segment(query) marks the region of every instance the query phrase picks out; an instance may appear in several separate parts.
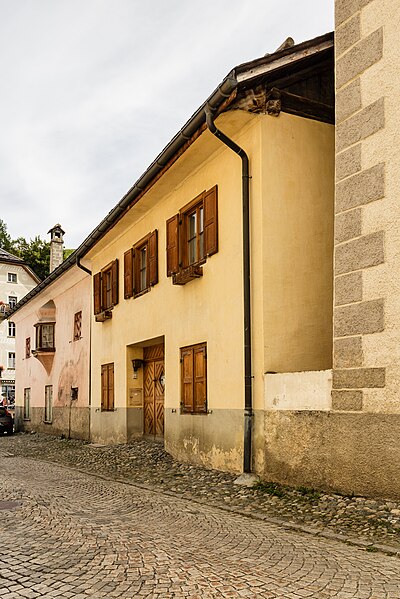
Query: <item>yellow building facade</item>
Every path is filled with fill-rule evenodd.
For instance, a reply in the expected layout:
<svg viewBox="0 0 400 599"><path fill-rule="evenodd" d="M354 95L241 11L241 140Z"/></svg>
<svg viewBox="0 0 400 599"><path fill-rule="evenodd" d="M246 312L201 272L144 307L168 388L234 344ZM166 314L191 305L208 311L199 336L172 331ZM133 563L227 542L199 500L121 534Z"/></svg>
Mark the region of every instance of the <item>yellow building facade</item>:
<svg viewBox="0 0 400 599"><path fill-rule="evenodd" d="M166 449L177 458L220 469L240 472L243 468L245 383L244 349L243 240L242 170L240 158L205 127L137 200L132 202L86 253L82 262L92 270L94 288L91 361L91 437L96 443L125 443L140 434L163 437ZM214 124L247 153L250 166L250 257L252 388L252 468L263 474L265 465L267 373L310 371L322 373L323 384L329 385L332 354L332 276L334 165L334 127L331 123L286 112L283 97L280 111L270 115L266 109L252 112L240 104L216 117ZM178 232L177 272L170 274L174 258L174 226ZM330 38L324 51L333 49Z"/></svg>

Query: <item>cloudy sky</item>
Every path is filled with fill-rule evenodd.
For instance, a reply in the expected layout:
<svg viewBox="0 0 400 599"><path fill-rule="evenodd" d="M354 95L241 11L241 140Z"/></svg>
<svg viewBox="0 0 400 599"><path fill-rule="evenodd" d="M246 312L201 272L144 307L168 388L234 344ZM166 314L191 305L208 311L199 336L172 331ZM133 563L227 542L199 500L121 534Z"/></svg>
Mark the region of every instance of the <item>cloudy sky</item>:
<svg viewBox="0 0 400 599"><path fill-rule="evenodd" d="M299 42L333 30L333 0L169 0L0 0L0 68L3 89L0 106L0 218L5 221L12 236L45 237L49 228L59 221L66 231L66 247L76 248L138 178L166 144L234 66L273 51L290 35Z"/></svg>

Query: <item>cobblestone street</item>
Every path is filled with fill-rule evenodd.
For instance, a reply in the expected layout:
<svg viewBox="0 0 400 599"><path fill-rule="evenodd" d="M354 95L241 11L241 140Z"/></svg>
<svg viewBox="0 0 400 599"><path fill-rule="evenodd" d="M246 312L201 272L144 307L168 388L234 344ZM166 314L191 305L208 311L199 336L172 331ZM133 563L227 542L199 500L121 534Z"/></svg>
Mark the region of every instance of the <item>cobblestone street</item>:
<svg viewBox="0 0 400 599"><path fill-rule="evenodd" d="M362 598L399 597L400 562L394 557L370 553L342 544L283 530L276 526L188 501L75 472L63 467L20 458L5 459L1 477L3 498L21 503L11 512L4 512L1 525L2 555L8 558L1 566L0 596L5 598L62 597L124 597L282 597L286 598L317 597Z"/></svg>
<svg viewBox="0 0 400 599"><path fill-rule="evenodd" d="M43 597L81 599L85 597L103 598L166 597L262 597L288 599L336 597L340 599L364 599L400 598L400 560L396 557L285 528L268 520L261 520L215 506L212 502L172 492L166 493L162 484L144 488L145 469L122 482L109 476L111 466L104 476L89 464L85 473L82 463L79 471L64 464L79 455L79 449L98 455L109 448L96 448L74 442L19 435L14 438L0 438L0 449L3 456L0 477L1 522L0 597L7 599ZM43 455L47 445L50 457L59 464L39 460L33 449L41 447ZM163 451L150 443L149 450L162 457ZM58 443L58 461L52 452ZM167 472L161 463L158 474ZM21 454L31 454L29 459ZM177 467L171 462L172 471Z"/></svg>

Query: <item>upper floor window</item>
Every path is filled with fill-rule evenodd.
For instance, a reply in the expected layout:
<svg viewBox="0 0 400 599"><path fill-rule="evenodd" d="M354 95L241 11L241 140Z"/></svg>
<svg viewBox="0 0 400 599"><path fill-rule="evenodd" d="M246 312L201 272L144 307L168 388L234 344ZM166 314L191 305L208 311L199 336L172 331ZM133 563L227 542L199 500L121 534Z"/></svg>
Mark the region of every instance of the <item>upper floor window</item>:
<svg viewBox="0 0 400 599"><path fill-rule="evenodd" d="M16 304L17 306L18 298L15 296L10 296L8 297L8 301L9 307L10 309L15 308Z"/></svg>
<svg viewBox="0 0 400 599"><path fill-rule="evenodd" d="M132 247L124 253L124 298L135 297L147 291L158 282L158 236L157 229L147 235Z"/></svg>
<svg viewBox="0 0 400 599"><path fill-rule="evenodd" d="M31 339L29 336L25 341L25 358L29 358L31 354Z"/></svg>
<svg viewBox="0 0 400 599"><path fill-rule="evenodd" d="M55 323L39 323L35 325L36 329L36 350L47 351L55 351L55 337L54 333Z"/></svg>
<svg viewBox="0 0 400 599"><path fill-rule="evenodd" d="M8 273L7 278L8 282L11 283L17 283L17 274L15 273Z"/></svg>
<svg viewBox="0 0 400 599"><path fill-rule="evenodd" d="M118 260L114 260L93 277L94 309L94 314L97 315L106 310L112 309L118 302Z"/></svg>
<svg viewBox="0 0 400 599"><path fill-rule="evenodd" d="M14 322L9 321L8 324L8 336L11 337L15 337L16 333L16 326Z"/></svg>
<svg viewBox="0 0 400 599"><path fill-rule="evenodd" d="M207 257L215 254L218 250L218 221L217 198L217 185L211 189L202 193L181 209L179 213L167 221L167 276L173 276L173 284L183 284L194 278L202 275L201 265L206 261Z"/></svg>
<svg viewBox="0 0 400 599"><path fill-rule="evenodd" d="M11 369L15 369L15 352L8 352L8 368Z"/></svg>
<svg viewBox="0 0 400 599"><path fill-rule="evenodd" d="M82 327L82 311L80 311L74 314L74 341L81 339Z"/></svg>

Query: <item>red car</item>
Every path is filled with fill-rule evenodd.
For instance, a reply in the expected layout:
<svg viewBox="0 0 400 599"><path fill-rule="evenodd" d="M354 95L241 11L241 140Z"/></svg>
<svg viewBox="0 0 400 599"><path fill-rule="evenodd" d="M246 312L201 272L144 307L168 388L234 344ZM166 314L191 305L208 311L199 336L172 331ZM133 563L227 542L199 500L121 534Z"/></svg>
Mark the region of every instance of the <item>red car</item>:
<svg viewBox="0 0 400 599"><path fill-rule="evenodd" d="M13 418L10 411L9 413L9 411L6 407L0 406L0 434L4 434L5 431L9 435L13 435L14 430L13 425Z"/></svg>

